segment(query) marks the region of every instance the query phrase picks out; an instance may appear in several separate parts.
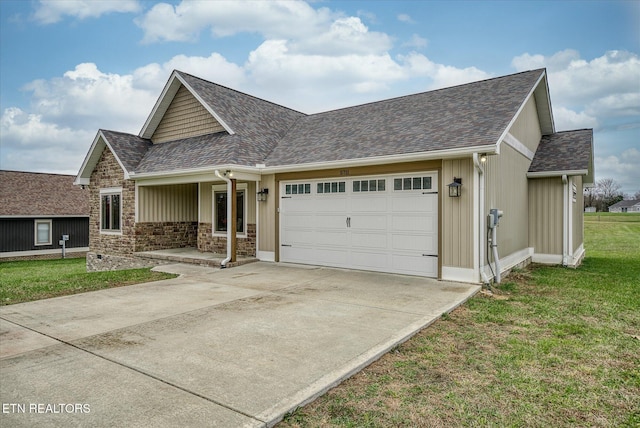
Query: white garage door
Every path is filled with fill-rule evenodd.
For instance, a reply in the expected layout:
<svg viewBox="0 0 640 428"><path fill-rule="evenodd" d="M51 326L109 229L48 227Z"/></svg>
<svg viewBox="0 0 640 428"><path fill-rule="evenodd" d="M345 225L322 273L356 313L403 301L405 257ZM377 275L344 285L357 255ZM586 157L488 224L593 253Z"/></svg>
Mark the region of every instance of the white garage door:
<svg viewBox="0 0 640 428"><path fill-rule="evenodd" d="M437 277L438 257L438 193L437 172L425 172L412 174L282 182L280 192L280 261L288 262Z"/></svg>

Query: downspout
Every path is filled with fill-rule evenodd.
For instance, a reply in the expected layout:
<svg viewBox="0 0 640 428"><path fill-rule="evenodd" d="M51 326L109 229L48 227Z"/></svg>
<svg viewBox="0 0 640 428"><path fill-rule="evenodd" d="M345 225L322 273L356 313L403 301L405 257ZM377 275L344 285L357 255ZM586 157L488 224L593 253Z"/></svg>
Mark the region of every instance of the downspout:
<svg viewBox="0 0 640 428"><path fill-rule="evenodd" d="M568 236L569 232L568 228L569 222L569 202L568 197L569 193L569 187L568 178L566 174L562 174L563 190L563 218L562 222L563 226L562 261L563 266L568 266Z"/></svg>
<svg viewBox="0 0 640 428"><path fill-rule="evenodd" d="M479 261L478 266L480 273L482 283L487 284L491 283L484 270L483 265L485 258L485 253L486 221L484 213L485 201L485 190L484 169L477 153L473 153L473 161L478 174L479 188L478 220L479 222L478 232L479 234L478 247Z"/></svg>
<svg viewBox="0 0 640 428"><path fill-rule="evenodd" d="M227 218L228 220L232 218L231 198L232 198L232 187L231 180L217 170L213 171L216 176L226 182L227 186ZM231 260L232 249L231 228L227 220L227 257L221 261L221 268L226 268L226 264Z"/></svg>

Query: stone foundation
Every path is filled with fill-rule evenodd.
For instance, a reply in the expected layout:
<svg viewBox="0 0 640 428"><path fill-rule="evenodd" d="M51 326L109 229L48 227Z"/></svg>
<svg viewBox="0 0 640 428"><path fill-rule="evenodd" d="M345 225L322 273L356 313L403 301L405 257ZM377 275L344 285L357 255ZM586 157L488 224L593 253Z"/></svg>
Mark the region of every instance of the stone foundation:
<svg viewBox="0 0 640 428"><path fill-rule="evenodd" d="M209 252L221 254L226 254L227 250L226 243L227 240L225 236L216 236L212 235L212 223L198 223L198 238L197 247L200 252ZM236 244L236 254L240 256L255 257L256 251L256 224L248 224L246 238L238 237Z"/></svg>
<svg viewBox="0 0 640 428"><path fill-rule="evenodd" d="M198 222L148 222L144 223L136 223L135 228L135 252L162 250L163 249L181 248L196 247L198 238Z"/></svg>

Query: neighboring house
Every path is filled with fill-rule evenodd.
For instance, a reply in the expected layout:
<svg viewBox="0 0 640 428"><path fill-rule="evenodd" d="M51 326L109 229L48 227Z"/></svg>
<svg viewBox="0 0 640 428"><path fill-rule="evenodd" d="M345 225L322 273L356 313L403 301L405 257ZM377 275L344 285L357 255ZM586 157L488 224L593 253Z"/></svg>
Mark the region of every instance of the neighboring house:
<svg viewBox="0 0 640 428"><path fill-rule="evenodd" d="M615 212L619 213L624 212L640 212L640 200L623 200L619 202L610 206L608 209L609 212Z"/></svg>
<svg viewBox="0 0 640 428"><path fill-rule="evenodd" d="M1 170L0 175L0 259L19 258L45 258L62 257L62 247L59 243L64 235L68 235L65 252L71 255L88 251L89 241L89 208L88 191L73 185L75 176L54 174L11 171Z"/></svg>
<svg viewBox="0 0 640 428"><path fill-rule="evenodd" d="M488 218L491 208L503 211L497 231L497 247L500 271L533 261L575 266L583 259L583 185L593 183L592 129L555 132L545 69L541 69L317 114L308 115L174 70L138 136L99 129L75 181L90 188L92 210L88 269L106 269L138 265L135 252L182 247L196 247L203 252L227 253L233 262L236 254L254 256L261 260L299 263L415 275L477 283L492 278Z"/></svg>

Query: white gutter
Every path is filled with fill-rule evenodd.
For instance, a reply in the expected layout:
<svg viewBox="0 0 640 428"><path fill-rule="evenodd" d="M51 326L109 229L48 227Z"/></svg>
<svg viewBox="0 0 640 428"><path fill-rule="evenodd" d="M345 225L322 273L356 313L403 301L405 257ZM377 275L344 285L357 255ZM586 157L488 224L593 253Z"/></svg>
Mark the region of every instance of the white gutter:
<svg viewBox="0 0 640 428"><path fill-rule="evenodd" d="M218 170L215 170L214 173L217 177L221 179L227 183L227 256L221 263L221 268L226 268L226 264L231 260L232 245L231 238L231 226L229 221L232 217L231 201L232 195L232 187L231 180L224 175L220 174Z"/></svg>
<svg viewBox="0 0 640 428"><path fill-rule="evenodd" d="M487 284L491 283L483 268L483 264L485 259L486 237L486 216L484 215L485 207L485 191L484 168L479 159L478 153L473 153L473 160L477 173L477 178L479 183L477 221L479 222L478 227L478 268L480 272L480 276L483 283Z"/></svg>
<svg viewBox="0 0 640 428"><path fill-rule="evenodd" d="M569 232L568 228L569 224L569 189L568 178L566 174L562 174L563 190L563 218L562 222L563 226L563 241L562 246L563 250L562 259L562 265L567 267L568 263L568 243L569 239L568 236Z"/></svg>

